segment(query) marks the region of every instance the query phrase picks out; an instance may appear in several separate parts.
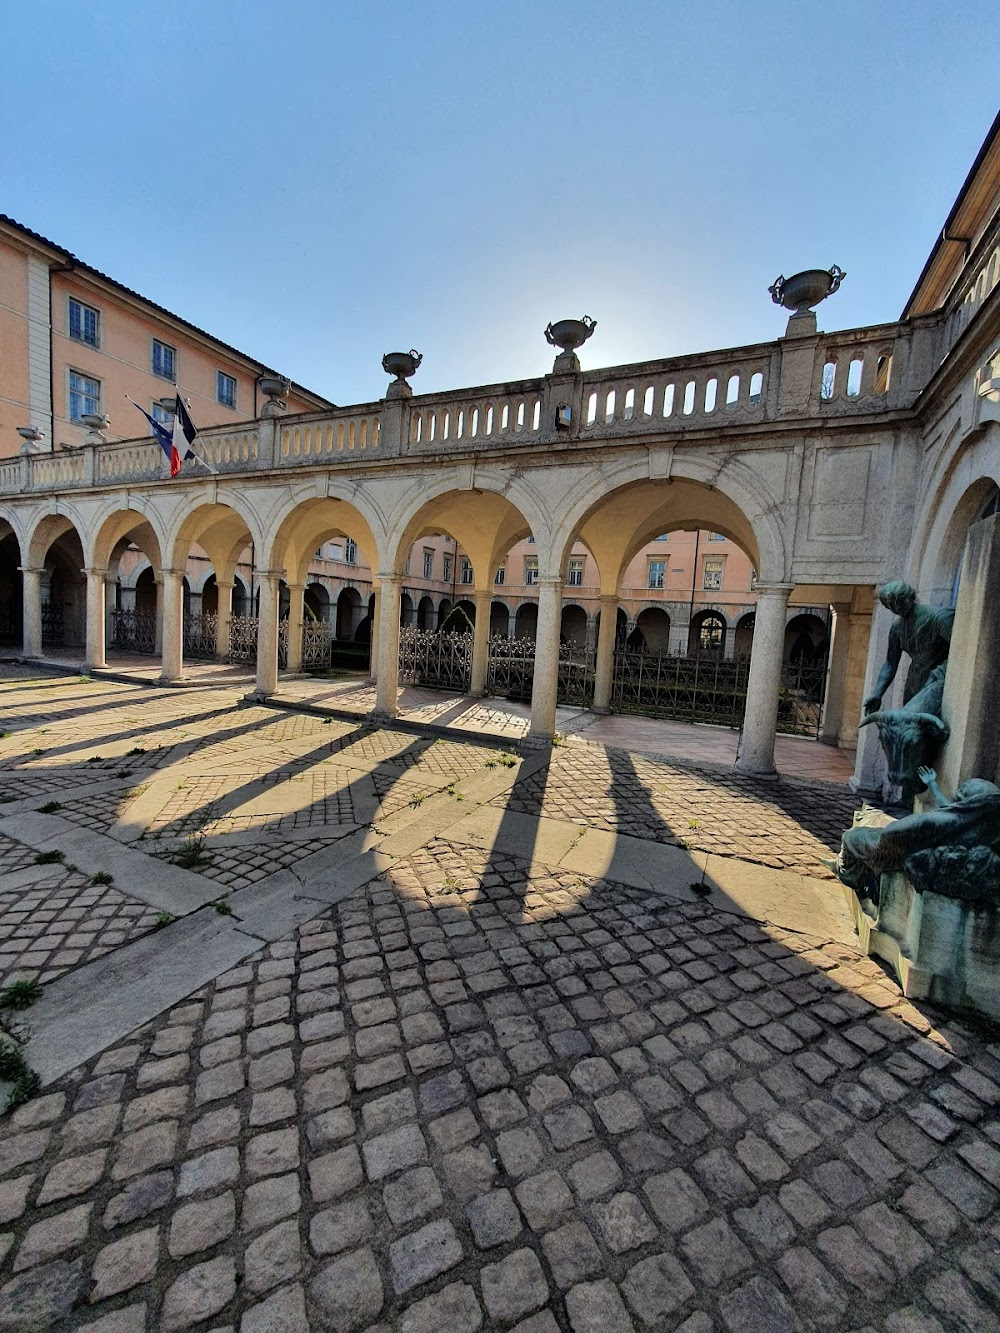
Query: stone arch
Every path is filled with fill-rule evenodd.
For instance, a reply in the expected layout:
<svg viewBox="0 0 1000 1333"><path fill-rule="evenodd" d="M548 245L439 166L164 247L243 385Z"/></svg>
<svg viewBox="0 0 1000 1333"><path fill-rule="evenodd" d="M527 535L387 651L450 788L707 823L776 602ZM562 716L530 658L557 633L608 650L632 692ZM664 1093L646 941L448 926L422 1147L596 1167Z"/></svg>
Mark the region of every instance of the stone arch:
<svg viewBox="0 0 1000 1333"><path fill-rule="evenodd" d="M968 530L995 487L1000 487L1000 453L997 427L992 426L972 441L954 432L931 474L914 524L907 575L922 599L932 605L948 605L952 598Z"/></svg>
<svg viewBox="0 0 1000 1333"><path fill-rule="evenodd" d="M822 653L822 647L827 637L827 626L819 616L812 612L798 612L789 617L785 630L783 657L785 661L810 665L816 661Z"/></svg>
<svg viewBox="0 0 1000 1333"><path fill-rule="evenodd" d="M561 517L554 535L550 558L553 566L562 569L574 539L583 540L592 552L600 570L602 591L610 594L625 565L622 558L630 551L629 558L657 534L677 528L717 530L739 544L752 560L762 582L783 582L788 564L782 527L774 512L781 497L770 496L747 463L731 459L720 467L718 458L712 455L702 458L685 456L675 459L670 478L650 479L647 459L631 459L589 471L560 500ZM612 522L617 540L602 540L601 519Z"/></svg>
<svg viewBox="0 0 1000 1333"><path fill-rule="evenodd" d="M317 580L312 580L305 587L303 597L304 614L306 618L312 618L318 621L326 621L330 620L331 602L330 595L325 585Z"/></svg>
<svg viewBox="0 0 1000 1333"><path fill-rule="evenodd" d="M422 630L430 630L434 628L435 615L433 599L428 595L424 595L419 601L417 608L417 627Z"/></svg>
<svg viewBox="0 0 1000 1333"><path fill-rule="evenodd" d="M457 470L445 470L431 482L422 484L416 496L406 493L386 517L387 532L384 567L401 574L413 543L425 535L445 530L455 537L468 555L480 580L491 578L495 550L507 550L521 535L540 534L547 539L552 525L548 513L540 506L537 491L524 478L496 468L476 468L473 485L461 486ZM494 528L492 543L484 540L483 528ZM492 548L484 559L483 548L488 545Z"/></svg>
<svg viewBox="0 0 1000 1333"><path fill-rule="evenodd" d="M504 601L495 600L490 603L490 636L509 637L510 617L508 605Z"/></svg>
<svg viewBox="0 0 1000 1333"><path fill-rule="evenodd" d="M527 601L520 604L517 609L515 619L515 637L519 639L527 638L532 640L536 638L537 629L538 609L537 603L533 601Z"/></svg>
<svg viewBox="0 0 1000 1333"><path fill-rule="evenodd" d="M402 592L400 598L400 624L403 626L409 626L413 624L415 619L415 611L412 598L408 593Z"/></svg>
<svg viewBox="0 0 1000 1333"><path fill-rule="evenodd" d="M324 543L339 538L351 538L374 573L378 571L379 545L377 534L380 524L374 531L368 514L352 500L343 499L332 495L316 497L314 489L296 496L273 515L273 537L264 548L269 569L286 569L289 581L304 583L317 549Z"/></svg>
<svg viewBox="0 0 1000 1333"><path fill-rule="evenodd" d="M755 620L755 612L749 612L742 615L737 622L735 629L733 654L735 658L749 658L751 653Z"/></svg>
<svg viewBox="0 0 1000 1333"><path fill-rule="evenodd" d="M18 533L10 522L0 516L0 644L20 641L23 621L23 590L21 568L21 548Z"/></svg>

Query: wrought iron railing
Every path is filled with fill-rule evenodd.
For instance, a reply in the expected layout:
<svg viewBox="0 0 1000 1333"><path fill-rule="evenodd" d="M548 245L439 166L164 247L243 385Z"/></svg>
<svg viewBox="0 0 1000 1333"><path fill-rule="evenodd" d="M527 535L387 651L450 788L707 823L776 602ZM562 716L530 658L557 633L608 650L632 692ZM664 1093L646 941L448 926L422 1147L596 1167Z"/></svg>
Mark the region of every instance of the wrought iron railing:
<svg viewBox="0 0 1000 1333"><path fill-rule="evenodd" d="M42 603L41 612L42 644L61 645L65 643L65 627L64 610L62 606L51 603Z"/></svg>
<svg viewBox="0 0 1000 1333"><path fill-rule="evenodd" d="M184 617L184 656L189 658L214 660L217 650L217 613L208 613L196 614L186 613Z"/></svg>
<svg viewBox="0 0 1000 1333"><path fill-rule="evenodd" d="M777 726L777 730L782 733L818 737L821 724L826 681L826 660L824 655L820 660L803 658L795 662L783 663Z"/></svg>
<svg viewBox="0 0 1000 1333"><path fill-rule="evenodd" d="M117 650L140 654L154 655L156 651L156 611L152 609L132 609L114 609L111 618L112 622L111 647Z"/></svg>
<svg viewBox="0 0 1000 1333"><path fill-rule="evenodd" d="M302 632L302 670L316 670L330 667L332 663L332 644L336 626L331 622L323 620L308 620L303 623Z"/></svg>
<svg viewBox="0 0 1000 1333"><path fill-rule="evenodd" d="M256 661L257 649L257 632L258 624L256 616L238 615L230 616L230 637L228 656L229 662L241 662Z"/></svg>
<svg viewBox="0 0 1000 1333"><path fill-rule="evenodd" d="M712 722L733 727L741 727L745 709L749 658L727 659L712 655L683 656L630 651L619 647L615 655L610 706L614 712L635 712L687 721Z"/></svg>
<svg viewBox="0 0 1000 1333"><path fill-rule="evenodd" d="M513 701L530 701L534 668L535 642L528 638L509 638L505 636L494 636L490 641L487 680L487 693L492 696L501 697Z"/></svg>
<svg viewBox="0 0 1000 1333"><path fill-rule="evenodd" d="M406 627L400 630L399 670L400 682L465 692L470 687L473 649L473 636L470 632L460 633L421 630L414 627Z"/></svg>

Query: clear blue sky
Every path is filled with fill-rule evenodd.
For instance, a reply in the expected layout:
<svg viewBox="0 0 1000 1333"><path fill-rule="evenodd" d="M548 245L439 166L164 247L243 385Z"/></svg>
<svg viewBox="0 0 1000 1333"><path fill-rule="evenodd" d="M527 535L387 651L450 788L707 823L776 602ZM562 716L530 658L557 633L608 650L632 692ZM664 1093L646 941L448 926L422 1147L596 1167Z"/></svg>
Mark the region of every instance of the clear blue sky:
<svg viewBox="0 0 1000 1333"><path fill-rule="evenodd" d="M591 314L600 324L582 359L590 367L771 339L785 323L765 290L778 273L837 262L849 272L841 292L821 309L821 328L849 327L897 317L1000 102L994 0L685 1L419 0L288 0L283 6L254 0L94 0L8 0L3 9L4 77L0 84L0 119L5 127L0 209L169 308L340 403L381 396L383 351L418 347L426 356L414 386L424 391L540 374L552 365L541 331L549 319Z"/></svg>

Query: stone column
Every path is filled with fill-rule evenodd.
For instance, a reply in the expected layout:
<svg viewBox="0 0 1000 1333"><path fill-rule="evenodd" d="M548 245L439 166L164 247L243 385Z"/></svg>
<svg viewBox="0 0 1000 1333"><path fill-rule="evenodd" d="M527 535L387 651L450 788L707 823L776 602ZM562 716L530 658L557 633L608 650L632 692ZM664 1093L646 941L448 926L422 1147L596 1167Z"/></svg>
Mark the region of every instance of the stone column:
<svg viewBox="0 0 1000 1333"><path fill-rule="evenodd" d="M736 764L737 772L765 777L775 776L774 751L787 606L792 585L758 585L755 626L747 690L746 709L739 755Z"/></svg>
<svg viewBox="0 0 1000 1333"><path fill-rule="evenodd" d="M844 705L847 663L850 644L850 602L832 603L831 634L826 683L819 740L828 745L838 745L844 713Z"/></svg>
<svg viewBox="0 0 1000 1333"><path fill-rule="evenodd" d="M106 667L106 604L105 581L107 571L103 569L89 568L84 571L87 581L85 643L85 663L88 670Z"/></svg>
<svg viewBox="0 0 1000 1333"><path fill-rule="evenodd" d="M585 647L589 650L595 649L597 641L598 629L596 614L587 616L585 635Z"/></svg>
<svg viewBox="0 0 1000 1333"><path fill-rule="evenodd" d="M289 584L289 610L287 672L292 673L301 673L302 655L302 638L304 614L304 584Z"/></svg>
<svg viewBox="0 0 1000 1333"><path fill-rule="evenodd" d="M735 653L735 626L727 627L724 633L724 648L723 655L726 660L733 660Z"/></svg>
<svg viewBox="0 0 1000 1333"><path fill-rule="evenodd" d="M370 618L370 683L377 683L379 659L378 654L379 650L380 602L379 587L373 582L373 591L374 601Z"/></svg>
<svg viewBox="0 0 1000 1333"><path fill-rule="evenodd" d="M26 658L40 658L42 654L42 579L45 572L43 568L21 567L22 577L23 628L22 641L22 656Z"/></svg>
<svg viewBox="0 0 1000 1333"><path fill-rule="evenodd" d="M164 582L162 573L158 576L154 575L155 603L154 653L159 656L162 652L164 604Z"/></svg>
<svg viewBox="0 0 1000 1333"><path fill-rule="evenodd" d="M508 610L508 634L511 639L515 639L517 634L516 625L516 610Z"/></svg>
<svg viewBox="0 0 1000 1333"><path fill-rule="evenodd" d="M260 696L267 696L276 692L278 677L278 641L280 584L284 572L280 569L273 571L258 571L259 589L259 599L255 693Z"/></svg>
<svg viewBox="0 0 1000 1333"><path fill-rule="evenodd" d="M136 588L123 585L121 587L121 598L120 609L123 611L134 611L136 608Z"/></svg>
<svg viewBox="0 0 1000 1333"><path fill-rule="evenodd" d="M387 719L397 716L400 618L400 601L403 576L393 573L379 574L379 593L377 599L378 621L377 654L377 682L376 705L373 716Z"/></svg>
<svg viewBox="0 0 1000 1333"><path fill-rule="evenodd" d="M485 697L488 674L491 606L492 594L489 590L475 592L474 597L476 609L473 643L473 654L470 685L470 696L477 698Z"/></svg>
<svg viewBox="0 0 1000 1333"><path fill-rule="evenodd" d="M613 674L618 600L617 595L602 595L600 601L600 622L598 628L593 711L597 713L606 713L610 711L610 702Z"/></svg>
<svg viewBox="0 0 1000 1333"><path fill-rule="evenodd" d="M538 611L531 707L531 719L529 732L525 740L528 745L544 746L550 743L555 732L559 661L559 642L563 579L561 573L538 577L537 581L538 593Z"/></svg>
<svg viewBox="0 0 1000 1333"><path fill-rule="evenodd" d="M232 598L234 582L217 581L218 599L217 597L216 660L221 662L228 660L230 649L230 624L232 612Z"/></svg>
<svg viewBox="0 0 1000 1333"><path fill-rule="evenodd" d="M184 609L183 586L184 570L164 569L162 573L162 619L161 682L166 683L179 680L183 672L183 623ZM160 603L158 598L158 613Z"/></svg>
<svg viewBox="0 0 1000 1333"><path fill-rule="evenodd" d="M838 743L841 748L856 749L864 695L865 673L872 618L872 610L857 611L852 610L847 617L848 641L842 714Z"/></svg>
<svg viewBox="0 0 1000 1333"><path fill-rule="evenodd" d="M849 781L850 787L857 792L881 792L888 772L876 724L871 724L858 730L854 773ZM886 657L889 631L896 616L876 600L871 619L871 626L867 648L867 657L861 703L870 695ZM897 706L895 691L901 690L907 669L901 663L896 680L883 698L883 708L890 709Z"/></svg>

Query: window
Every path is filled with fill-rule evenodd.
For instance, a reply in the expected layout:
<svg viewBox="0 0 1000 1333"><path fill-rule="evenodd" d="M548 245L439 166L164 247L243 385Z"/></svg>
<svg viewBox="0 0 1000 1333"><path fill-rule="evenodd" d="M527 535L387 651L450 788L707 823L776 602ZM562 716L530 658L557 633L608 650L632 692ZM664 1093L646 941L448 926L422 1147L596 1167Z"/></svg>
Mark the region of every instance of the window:
<svg viewBox="0 0 1000 1333"><path fill-rule="evenodd" d="M411 572L411 554L408 554L405 562L404 571L405 576L409 576Z"/></svg>
<svg viewBox="0 0 1000 1333"><path fill-rule="evenodd" d="M423 577L430 580L433 576L433 557L434 553L432 549L425 548L423 552Z"/></svg>
<svg viewBox="0 0 1000 1333"><path fill-rule="evenodd" d="M665 560L650 560L648 570L648 587L653 588L663 588L665 584Z"/></svg>
<svg viewBox="0 0 1000 1333"><path fill-rule="evenodd" d="M533 535L528 535L526 539L525 539L528 544L535 544L535 539Z"/></svg>
<svg viewBox="0 0 1000 1333"><path fill-rule="evenodd" d="M154 338L152 342L152 374L175 382L175 366L176 352L173 347Z"/></svg>
<svg viewBox="0 0 1000 1333"><path fill-rule="evenodd" d="M473 567L468 559L463 557L461 561L460 570L460 582L465 585L472 584L473 580Z"/></svg>
<svg viewBox="0 0 1000 1333"><path fill-rule="evenodd" d="M707 541L712 542L719 542L727 540L723 534L716 532L709 532L707 535Z"/></svg>
<svg viewBox="0 0 1000 1333"><path fill-rule="evenodd" d="M100 398L101 386L100 381L71 370L69 376L69 420L78 421L85 415L100 413Z"/></svg>
<svg viewBox="0 0 1000 1333"><path fill-rule="evenodd" d="M664 534L658 535L655 539L656 542L665 542L669 540L669 534L665 533Z"/></svg>
<svg viewBox="0 0 1000 1333"><path fill-rule="evenodd" d="M538 573L538 564L537 557L525 557L524 568L524 581L525 585L530 586L537 583Z"/></svg>
<svg viewBox="0 0 1000 1333"><path fill-rule="evenodd" d="M698 645L701 651L717 653L721 653L723 648L725 628L723 622L715 616L706 616L701 622L698 633Z"/></svg>
<svg viewBox="0 0 1000 1333"><path fill-rule="evenodd" d="M452 578L453 560L453 556L446 552L443 556L443 578L445 582L450 582Z"/></svg>
<svg viewBox="0 0 1000 1333"><path fill-rule="evenodd" d="M70 297L69 304L69 334L70 338L87 344L95 348L99 347L99 314L98 310Z"/></svg>
<svg viewBox="0 0 1000 1333"><path fill-rule="evenodd" d="M703 567L703 590L721 590L724 565L724 560L709 560L705 559Z"/></svg>
<svg viewBox="0 0 1000 1333"><path fill-rule="evenodd" d="M572 558L569 562L566 582L568 586L575 587L580 587L583 585L584 561L582 558Z"/></svg>
<svg viewBox="0 0 1000 1333"><path fill-rule="evenodd" d="M342 547L338 542L330 545L330 559L337 561L341 561L343 557Z"/></svg>
<svg viewBox="0 0 1000 1333"><path fill-rule="evenodd" d="M151 403L151 410L150 414L154 420L172 428L174 420L174 413L157 402Z"/></svg>
<svg viewBox="0 0 1000 1333"><path fill-rule="evenodd" d="M221 371L217 371L217 399L218 403L232 409L236 409L237 382L235 378Z"/></svg>
<svg viewBox="0 0 1000 1333"><path fill-rule="evenodd" d="M315 554L315 559L320 560L324 559L324 549L321 545L317 550Z"/></svg>
<svg viewBox="0 0 1000 1333"><path fill-rule="evenodd" d="M500 564L497 568L495 575L495 584L500 585L505 584L505 564Z"/></svg>
<svg viewBox="0 0 1000 1333"><path fill-rule="evenodd" d="M758 581L758 575L756 570L752 569L751 568L750 587L751 592L756 589Z"/></svg>
<svg viewBox="0 0 1000 1333"><path fill-rule="evenodd" d="M353 565L357 563L357 546L355 541L349 537L345 539L344 550L344 561L349 564Z"/></svg>

